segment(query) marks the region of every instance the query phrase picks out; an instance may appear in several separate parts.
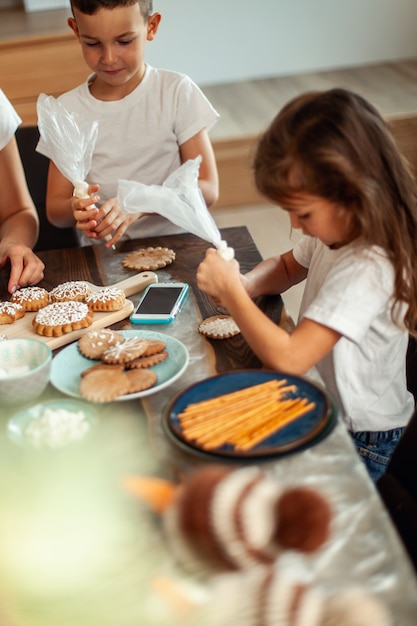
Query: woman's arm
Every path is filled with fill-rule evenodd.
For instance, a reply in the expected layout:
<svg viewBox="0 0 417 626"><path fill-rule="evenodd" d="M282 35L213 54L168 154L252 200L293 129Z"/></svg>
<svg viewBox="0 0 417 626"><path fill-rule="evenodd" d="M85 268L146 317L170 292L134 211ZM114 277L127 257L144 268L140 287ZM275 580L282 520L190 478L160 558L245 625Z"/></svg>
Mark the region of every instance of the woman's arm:
<svg viewBox="0 0 417 626"><path fill-rule="evenodd" d="M195 158L200 155L202 156L202 161L200 165L198 184L206 203L208 209L217 201L219 194L219 183L217 167L213 148L207 131L203 129L189 140L180 146L181 161L182 163Z"/></svg>
<svg viewBox="0 0 417 626"><path fill-rule="evenodd" d="M28 189L27 184L16 141L14 137L0 152L0 203L1 239L8 238L18 239L19 243L31 247L35 245L38 236L39 222L38 216Z"/></svg>
<svg viewBox="0 0 417 626"><path fill-rule="evenodd" d="M4 267L8 261L10 265L10 274L8 289L11 294L19 287L38 283L43 277L44 263L31 251L37 240L39 229L39 219L28 188L16 141L14 137L0 152L0 267Z"/></svg>

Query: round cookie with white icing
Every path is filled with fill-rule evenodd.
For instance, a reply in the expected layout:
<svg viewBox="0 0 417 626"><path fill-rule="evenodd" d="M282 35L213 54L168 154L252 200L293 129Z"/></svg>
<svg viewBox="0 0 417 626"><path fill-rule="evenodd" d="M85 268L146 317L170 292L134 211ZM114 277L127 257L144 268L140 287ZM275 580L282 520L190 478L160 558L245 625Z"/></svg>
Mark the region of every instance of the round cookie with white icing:
<svg viewBox="0 0 417 626"><path fill-rule="evenodd" d="M82 335L82 336L78 341L78 348L82 355L91 359L100 359L104 351L109 347L124 341L123 335L111 329L104 328L104 329L91 330Z"/></svg>
<svg viewBox="0 0 417 626"><path fill-rule="evenodd" d="M226 339L234 336L240 333L240 330L238 326L231 316L225 315L217 315L204 319L199 325L198 329L200 333L209 338L214 339Z"/></svg>
<svg viewBox="0 0 417 626"><path fill-rule="evenodd" d="M91 289L88 284L82 281L69 281L58 285L50 291L50 298L52 302L79 301L79 302L84 301L91 292Z"/></svg>
<svg viewBox="0 0 417 626"><path fill-rule="evenodd" d="M124 341L115 345L111 346L104 351L100 359L105 363L121 363L125 364L141 356L145 353L147 346L147 341L136 337L128 338Z"/></svg>
<svg viewBox="0 0 417 626"><path fill-rule="evenodd" d="M26 311L33 312L48 305L49 301L49 294L46 289L36 286L30 286L26 287L23 287L17 290L10 296L10 302L20 304Z"/></svg>
<svg viewBox="0 0 417 626"><path fill-rule="evenodd" d="M102 289L90 293L86 298L85 302L90 305L93 311L116 311L122 309L126 301L125 293L121 289L115 288L103 287Z"/></svg>
<svg viewBox="0 0 417 626"><path fill-rule="evenodd" d="M32 324L36 332L41 335L51 337L58 337L64 334L90 326L93 320L93 313L87 304L83 302L71 301L65 302L54 302L39 310L33 319Z"/></svg>
<svg viewBox="0 0 417 626"><path fill-rule="evenodd" d="M23 317L25 313L25 310L21 304L11 302L7 301L2 301L4 302L0 302L0 324L10 324Z"/></svg>

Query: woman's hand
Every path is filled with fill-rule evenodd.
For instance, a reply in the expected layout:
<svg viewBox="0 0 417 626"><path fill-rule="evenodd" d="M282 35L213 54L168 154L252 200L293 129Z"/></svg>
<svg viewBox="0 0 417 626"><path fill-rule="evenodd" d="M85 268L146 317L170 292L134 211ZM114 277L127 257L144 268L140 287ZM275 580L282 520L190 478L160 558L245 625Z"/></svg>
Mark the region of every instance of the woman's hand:
<svg viewBox="0 0 417 626"><path fill-rule="evenodd" d="M29 247L13 241L4 241L0 243L0 267L4 267L9 260L10 266L10 276L8 284L8 290L10 294L14 293L17 289L31 285L37 284L44 276L44 271L45 267L43 263Z"/></svg>

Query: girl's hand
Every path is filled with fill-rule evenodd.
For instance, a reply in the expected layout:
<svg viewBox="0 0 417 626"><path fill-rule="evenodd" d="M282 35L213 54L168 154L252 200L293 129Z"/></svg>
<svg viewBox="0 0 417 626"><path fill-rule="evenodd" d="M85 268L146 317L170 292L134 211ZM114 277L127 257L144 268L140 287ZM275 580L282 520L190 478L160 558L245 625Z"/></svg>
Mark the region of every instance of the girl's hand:
<svg viewBox="0 0 417 626"><path fill-rule="evenodd" d="M10 276L8 284L8 290L11 294L21 287L37 284L44 276L44 264L29 247L21 244L9 241L0 243L0 267L4 267L8 260L10 263Z"/></svg>
<svg viewBox="0 0 417 626"><path fill-rule="evenodd" d="M197 271L197 284L200 289L205 292L216 302L227 308L226 298L241 281L241 277L238 262L234 259L230 261L226 261L213 249L207 249L205 260L199 265Z"/></svg>
<svg viewBox="0 0 417 626"><path fill-rule="evenodd" d="M106 238L106 247L110 247L116 243L123 235L131 224L144 214L140 213L130 214L124 212L118 204L117 198L112 198L103 203L99 209L96 221L96 225L88 236L94 237L98 239Z"/></svg>

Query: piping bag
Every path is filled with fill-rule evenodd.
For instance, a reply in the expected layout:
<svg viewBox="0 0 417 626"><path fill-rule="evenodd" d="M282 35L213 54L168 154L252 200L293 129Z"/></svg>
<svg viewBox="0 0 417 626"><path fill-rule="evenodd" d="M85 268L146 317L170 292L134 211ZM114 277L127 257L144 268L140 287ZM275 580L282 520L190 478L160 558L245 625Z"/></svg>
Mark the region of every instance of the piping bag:
<svg viewBox="0 0 417 626"><path fill-rule="evenodd" d="M89 185L85 180L91 167L92 157L98 133L98 120L90 123L71 113L55 98L41 93L38 98L37 103L38 125L40 134L47 148L49 157L60 171L74 186L74 196L78 198L87 198ZM108 235L105 239L110 239L112 235Z"/></svg>
<svg viewBox="0 0 417 626"><path fill-rule="evenodd" d="M221 234L207 207L198 185L198 174L202 157L198 156L194 159L186 161L165 180L161 186L153 185L146 185L135 181L119 180L117 196L120 207L127 213L157 213L183 229L213 244L221 256L227 261L234 258L234 249L227 246L227 242L221 239Z"/></svg>

